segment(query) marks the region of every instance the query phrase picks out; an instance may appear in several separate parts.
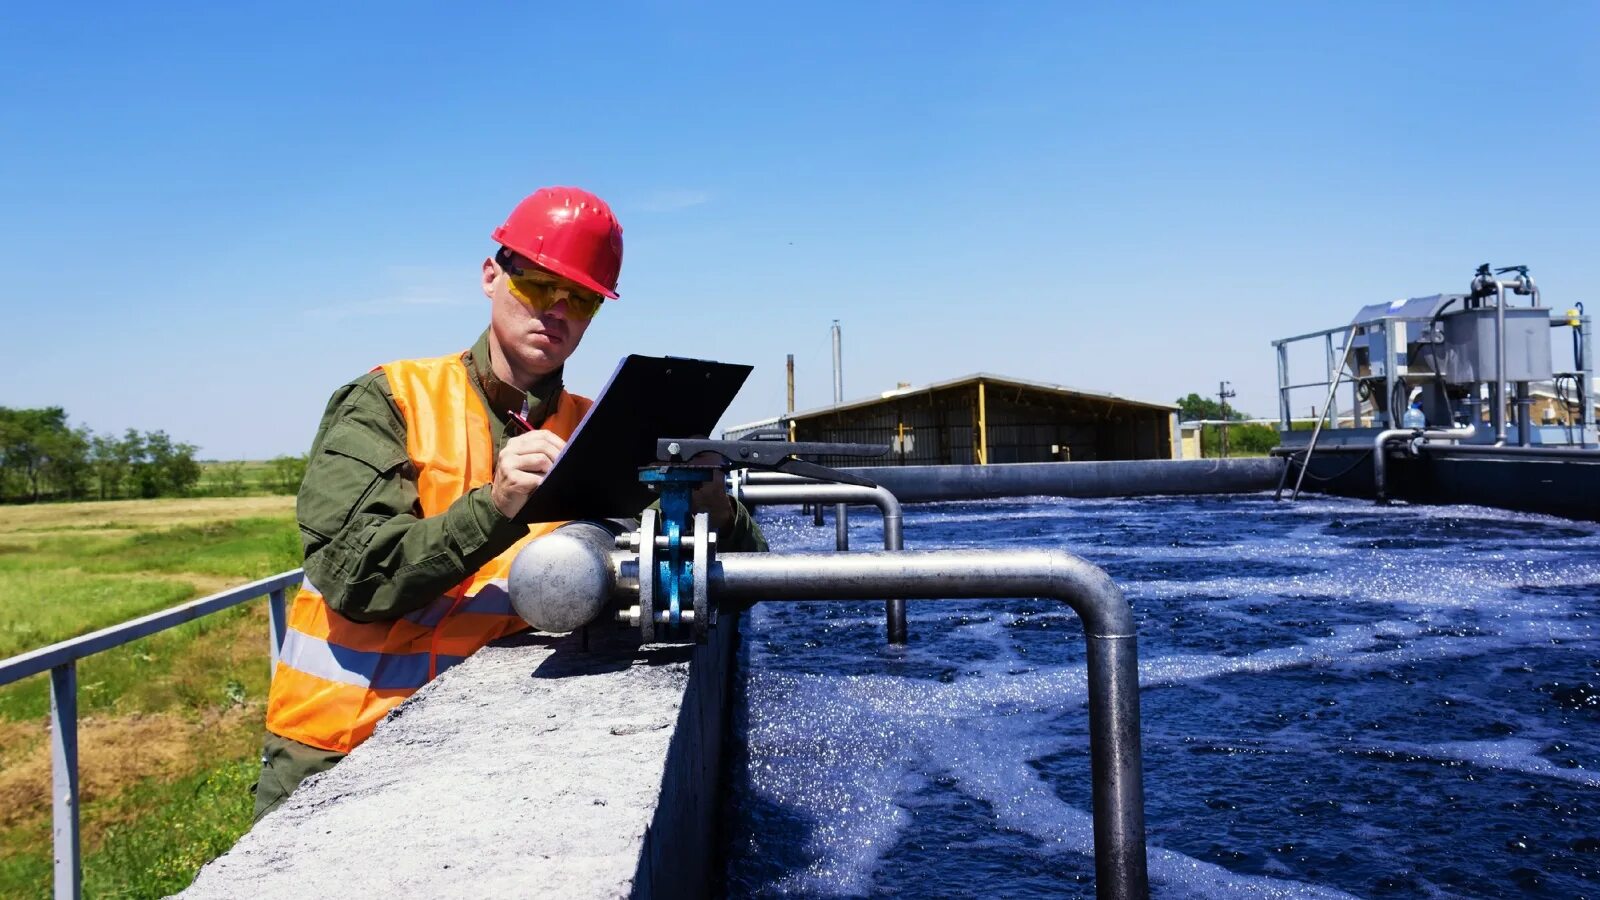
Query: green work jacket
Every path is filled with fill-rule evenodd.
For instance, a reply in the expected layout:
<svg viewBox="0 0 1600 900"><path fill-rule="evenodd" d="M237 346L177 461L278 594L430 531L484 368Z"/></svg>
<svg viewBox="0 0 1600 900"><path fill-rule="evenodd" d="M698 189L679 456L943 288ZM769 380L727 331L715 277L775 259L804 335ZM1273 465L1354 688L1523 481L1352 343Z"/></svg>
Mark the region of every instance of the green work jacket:
<svg viewBox="0 0 1600 900"><path fill-rule="evenodd" d="M304 549L306 575L334 610L359 623L395 619L428 604L526 535L528 527L502 515L492 501L490 483L479 486L458 499L443 514L424 518L406 448L405 423L383 371L374 370L337 389L329 401L313 443L297 501L297 518ZM486 331L463 356L474 388L492 417L495 454L521 429L511 416L526 406L528 421L537 429L550 415L562 392L561 369L549 374L526 393L493 375ZM766 541L747 510L736 502L734 523L718 541L723 551L766 551Z"/></svg>

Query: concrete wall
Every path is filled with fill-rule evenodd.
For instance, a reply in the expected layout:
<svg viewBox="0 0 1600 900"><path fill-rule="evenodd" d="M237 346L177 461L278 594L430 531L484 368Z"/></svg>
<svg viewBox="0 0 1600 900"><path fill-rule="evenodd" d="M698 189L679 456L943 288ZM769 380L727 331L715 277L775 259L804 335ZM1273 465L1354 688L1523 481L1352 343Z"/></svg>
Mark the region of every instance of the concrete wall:
<svg viewBox="0 0 1600 900"><path fill-rule="evenodd" d="M374 736L328 773L309 780L283 806L260 822L226 854L206 866L182 897L195 898L354 896L675 898L704 896L712 879L714 819L738 618L724 615L707 645L639 645L636 634L619 626L592 628L590 650L582 651L575 636L522 635L485 648L426 687L382 723Z"/></svg>

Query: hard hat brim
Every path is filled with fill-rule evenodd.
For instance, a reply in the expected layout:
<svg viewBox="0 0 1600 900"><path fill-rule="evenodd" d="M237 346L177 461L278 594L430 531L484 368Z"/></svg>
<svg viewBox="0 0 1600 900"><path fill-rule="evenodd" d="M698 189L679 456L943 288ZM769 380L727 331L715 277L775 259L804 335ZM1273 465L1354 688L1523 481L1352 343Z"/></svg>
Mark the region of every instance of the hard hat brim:
<svg viewBox="0 0 1600 900"><path fill-rule="evenodd" d="M610 300L620 299L617 292L602 285L578 269L550 258L541 252L533 252L505 239L506 228L502 227L496 229L492 235L492 240L517 253L543 269L600 294Z"/></svg>

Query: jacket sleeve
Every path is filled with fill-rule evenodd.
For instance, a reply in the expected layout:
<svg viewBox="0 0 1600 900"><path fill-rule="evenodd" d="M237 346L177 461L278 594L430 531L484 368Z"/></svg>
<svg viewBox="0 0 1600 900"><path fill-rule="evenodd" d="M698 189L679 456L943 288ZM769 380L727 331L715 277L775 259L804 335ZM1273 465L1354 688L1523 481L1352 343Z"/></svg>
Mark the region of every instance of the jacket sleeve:
<svg viewBox="0 0 1600 900"><path fill-rule="evenodd" d="M334 610L355 621L366 622L398 618L431 602L525 535L528 527L503 517L493 503L489 485L480 486L458 499L441 515L423 518L412 465L406 451L404 424L382 373L375 371L341 388L331 398L312 448L297 502L297 517L304 548L307 578Z"/></svg>
<svg viewBox="0 0 1600 900"><path fill-rule="evenodd" d="M719 550L729 552L767 552L769 548L763 533L750 512L742 503L734 501L735 519L728 529L726 537L719 536Z"/></svg>

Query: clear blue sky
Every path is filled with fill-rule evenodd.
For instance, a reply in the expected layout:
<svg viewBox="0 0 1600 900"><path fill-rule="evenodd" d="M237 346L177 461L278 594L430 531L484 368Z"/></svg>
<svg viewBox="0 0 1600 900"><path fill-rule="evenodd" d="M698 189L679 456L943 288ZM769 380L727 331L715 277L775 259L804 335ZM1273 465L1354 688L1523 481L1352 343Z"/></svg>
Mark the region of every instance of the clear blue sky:
<svg viewBox="0 0 1600 900"><path fill-rule="evenodd" d="M1517 4L1265 3L1254 5L902 4L10 3L0 14L0 406L60 405L96 431L161 428L218 459L304 451L330 390L379 362L464 348L488 319L475 275L492 229L519 198L543 183L578 183L610 199L627 230L621 301L605 308L568 369L569 387L592 394L625 352L700 356L757 365L724 425L782 412L785 353L796 355L800 408L831 402L830 321L843 321L847 398L981 370L1165 401L1230 379L1242 409L1274 411L1272 338L1339 324L1365 303L1464 288L1478 262L1530 264L1551 304L1600 303L1600 5L1586 2Z"/></svg>

